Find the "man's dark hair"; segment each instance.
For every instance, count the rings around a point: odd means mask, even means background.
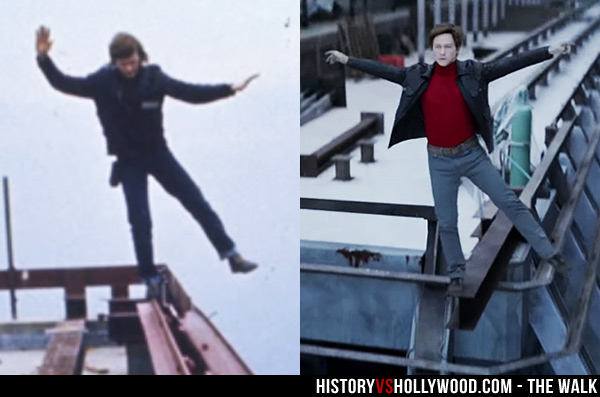
[[[117,33],[112,40],[109,46],[109,50],[111,61],[113,62],[119,59],[128,58],[137,52],[141,62],[148,62],[148,56],[139,40],[132,35],[127,33]]]
[[[436,25],[431,31],[429,37],[429,44],[432,49],[433,45],[434,38],[442,34],[450,33],[452,36],[457,49],[461,48],[464,37],[463,31],[461,27],[457,25],[446,23]]]

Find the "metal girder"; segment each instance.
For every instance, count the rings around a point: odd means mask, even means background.
[[[579,296],[577,309],[572,320],[572,324],[567,337],[566,348],[571,351],[578,351],[581,345],[584,329],[588,318],[590,303],[594,289],[597,288],[595,281],[598,273],[598,264],[600,260],[600,216],[596,224],[596,234],[594,244],[590,255],[586,255],[587,259],[587,264],[585,272],[584,282]],[[600,130],[595,134],[600,135]]]
[[[133,311],[134,312],[118,312],[109,314],[107,318],[108,322],[108,332],[110,339],[114,341],[118,344],[137,344],[144,343],[144,335],[142,330],[139,316],[137,312]]]
[[[158,375],[191,375],[190,371],[184,358],[164,316],[157,302],[153,301],[148,303],[141,303],[137,305],[140,320],[150,354],[155,374]]]
[[[418,318],[416,326],[414,349],[414,355],[415,359],[422,359],[434,361],[440,361],[443,359],[442,348],[446,331],[445,322],[445,316],[447,299],[445,298],[446,289],[437,287],[424,286],[418,308]]]
[[[75,286],[74,280],[79,280],[87,286],[125,286],[140,283],[137,266],[100,266],[81,268],[20,269],[15,272],[16,276],[14,282],[14,289],[28,289],[62,287]],[[0,271],[0,290],[5,290],[10,288],[8,271]]]
[[[252,375],[251,371],[219,332],[201,312],[197,310],[191,310],[184,315],[181,321],[181,331],[188,339],[195,350],[200,355],[205,367],[205,374],[220,375]]]
[[[544,351],[559,351],[563,349],[565,340],[567,335],[567,327],[560,311],[554,303],[548,289],[544,288],[539,288],[527,292],[528,304],[528,312],[529,322],[536,336]],[[589,374],[582,358],[577,353],[567,357],[549,362],[553,369],[556,375],[585,375]]]
[[[544,363],[550,360],[556,360],[571,356],[573,353],[563,352],[549,354],[545,354],[494,366],[485,367],[473,365],[466,365],[420,359],[420,360],[406,358],[389,354],[372,353],[346,349],[324,347],[305,343],[300,345],[300,353],[305,354],[327,357],[332,357],[350,360],[369,362],[407,367],[413,367],[432,371],[456,374],[471,375],[496,375],[510,373],[526,368]]]
[[[437,220],[435,213],[434,208],[430,206],[391,204],[387,203],[379,203],[335,200],[306,198],[300,198],[300,208],[303,209],[365,214],[422,218],[433,221]]]
[[[490,226],[487,232],[475,247],[467,264],[468,271],[465,280],[465,289],[459,297],[459,304],[448,325],[450,328],[474,329],[497,284],[504,275],[506,268],[517,242],[516,231],[511,223],[502,212],[496,218]],[[531,207],[534,198],[541,187],[553,163],[557,158],[566,139],[575,122],[566,122],[557,133],[540,164],[529,182],[519,197],[527,206]],[[512,231],[514,238],[508,238]]]
[[[446,286],[449,282],[449,277],[440,275],[426,274],[407,272],[400,272],[378,269],[358,268],[344,267],[316,264],[310,264],[300,263],[300,271],[303,273],[320,273],[334,275],[339,275],[362,278],[373,278],[397,281],[404,281],[433,286]]]

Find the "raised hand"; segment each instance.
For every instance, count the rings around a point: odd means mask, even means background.
[[[559,45],[551,46],[548,50],[550,54],[554,55],[558,55],[567,54],[571,52],[571,49],[573,45],[572,43],[563,43]]]
[[[326,57],[326,62],[329,64],[333,64],[337,62],[337,63],[346,64],[348,61],[348,56],[339,51],[334,50],[330,50],[325,53]]]
[[[243,90],[249,85],[251,81],[259,77],[259,74],[254,74],[242,82],[238,84],[232,84],[231,87],[233,91],[238,92]]]
[[[44,26],[41,26],[36,32],[36,50],[38,55],[46,55],[50,50],[52,46],[52,42],[50,39],[50,29]]]

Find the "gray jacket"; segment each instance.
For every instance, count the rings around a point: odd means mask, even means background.
[[[543,61],[552,58],[546,46],[537,49],[521,53],[516,56],[485,63],[470,60],[464,61],[457,61],[457,85],[476,122],[477,133],[483,137],[489,152],[493,150],[493,137],[492,118],[488,100],[488,84],[492,81],[523,68]],[[371,60],[363,60],[350,57],[347,66],[390,81],[403,86],[404,90],[396,112],[389,147],[406,140],[425,137],[424,118],[419,99],[427,88],[434,69],[434,64],[419,63],[409,67],[399,68]]]

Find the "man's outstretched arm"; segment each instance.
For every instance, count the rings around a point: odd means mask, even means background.
[[[560,45],[542,47],[532,50],[523,52],[515,56],[500,59],[484,64],[484,77],[489,82],[521,69],[538,63],[550,59],[555,55],[562,55],[570,52],[571,48],[570,44],[565,43]]]
[[[214,85],[192,84],[183,82],[170,77],[162,72],[165,94],[174,98],[187,102],[197,104],[210,102],[230,96],[247,88],[251,81],[257,78],[257,74],[253,75],[241,82],[236,84],[218,84]]]
[[[405,68],[400,68],[385,64],[377,61],[361,59],[350,57],[339,51],[331,50],[325,53],[327,57],[326,62],[330,64],[339,63],[343,64],[354,69],[356,69],[377,77],[402,85],[404,83],[406,76]]]
[[[52,46],[52,42],[50,39],[50,30],[42,25],[36,32],[36,44],[37,60],[38,64],[48,81],[55,89],[68,94],[89,98],[93,97],[94,85],[91,77],[81,78],[64,75],[56,66],[48,54]]]

